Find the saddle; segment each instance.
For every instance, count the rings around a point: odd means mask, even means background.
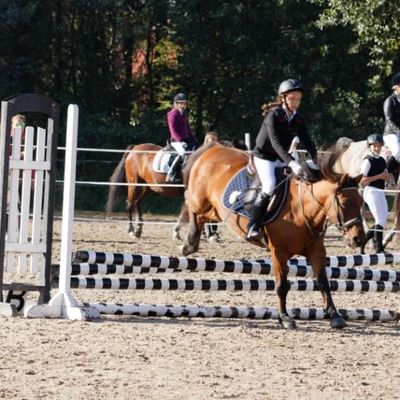
[[[260,200],[261,192],[261,182],[255,168],[251,157],[250,156],[249,164],[235,175],[228,184],[223,195],[223,203],[224,207],[237,214],[249,219],[251,218],[251,210],[254,204]],[[264,225],[274,220],[279,213],[287,196],[289,184],[287,177],[286,168],[278,168],[275,170],[276,182],[276,188],[272,196],[265,214],[260,224]]]
[[[166,141],[166,146],[159,150],[155,155],[152,165],[154,171],[158,173],[162,173],[167,174],[173,162],[178,155],[175,150],[171,145],[169,140]]]

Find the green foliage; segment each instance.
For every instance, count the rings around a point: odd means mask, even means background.
[[[188,95],[191,125],[201,140],[206,131],[216,130],[222,138],[242,138],[247,131],[254,141],[262,121],[260,105],[274,100],[279,82],[290,77],[300,79],[307,88],[300,111],[307,120],[310,132],[318,145],[329,145],[342,136],[360,139],[370,132],[381,132],[383,127],[382,103],[390,90],[390,76],[400,70],[398,30],[400,22],[400,9],[397,3],[380,0],[355,1],[323,0],[274,0],[268,1],[212,0],[71,0],[0,0],[0,95],[3,99],[18,93],[40,93],[53,98],[62,105],[60,146],[64,143],[65,117],[68,104],[74,103],[80,106],[79,148],[124,149],[130,144],[149,142],[163,145],[168,137],[166,115],[177,92],[183,91]],[[78,180],[106,181],[121,157],[121,153],[79,152]],[[106,189],[89,187],[77,192],[78,208],[103,206]]]

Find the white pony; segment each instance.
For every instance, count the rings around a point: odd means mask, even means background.
[[[366,140],[356,142],[351,139],[342,136],[336,143],[336,147],[341,148],[343,151],[341,157],[339,157],[334,167],[335,171],[339,173],[347,173],[351,176],[354,177],[360,174],[360,168],[363,159],[368,155],[369,151]],[[400,218],[398,218],[400,210],[400,197],[399,193],[396,193],[393,208],[395,215],[394,223],[390,232],[385,237],[383,243],[384,247],[393,239],[395,232],[400,230]],[[381,155],[386,159],[391,155],[390,151],[385,145],[382,149]],[[399,180],[397,183],[393,180],[394,181],[388,183],[399,191],[400,187]]]

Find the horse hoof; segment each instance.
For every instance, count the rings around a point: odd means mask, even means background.
[[[141,232],[135,232],[135,234],[134,234],[136,238],[140,238],[141,236]]]
[[[181,245],[180,247],[179,245],[179,249],[180,253],[184,256],[188,256],[187,255],[191,254],[188,249],[186,245]]]
[[[280,323],[282,326],[284,328],[288,330],[293,330],[297,329],[297,327],[296,322],[287,316],[285,316],[281,318]]]
[[[331,324],[331,328],[337,329],[341,329],[347,326],[347,324],[343,317],[338,316],[340,317],[338,317],[331,319],[330,326]]]
[[[130,231],[128,232],[130,237],[132,238],[135,237],[135,233],[132,231]]]

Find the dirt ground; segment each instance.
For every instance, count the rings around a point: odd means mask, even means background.
[[[11,399],[258,399],[400,399],[399,385],[400,379],[396,349],[400,344],[400,330],[396,322],[349,322],[348,327],[337,331],[331,329],[328,321],[299,321],[297,331],[284,331],[275,320],[253,320],[144,318],[129,316],[105,316],[101,321],[93,322],[42,319],[28,320],[22,317],[0,319],[1,331],[0,398]],[[130,239],[122,215],[114,215],[121,220],[105,221],[97,214],[98,221],[76,220],[74,227],[74,250],[90,250],[172,256],[178,256],[177,245],[171,238],[173,218],[167,218],[160,224],[153,215],[151,225],[145,225],[142,239]],[[72,292],[77,301],[133,303],[137,302],[170,304],[276,306],[276,295],[271,292],[183,292],[80,289]],[[208,243],[202,239],[201,249],[194,257],[213,259],[260,259],[269,254],[236,238],[224,227],[220,227],[221,243]],[[333,297],[338,308],[368,308],[398,310],[399,293],[334,293]],[[289,292],[288,307],[322,307],[321,294],[313,292]],[[338,239],[326,239],[328,255],[356,254]],[[59,261],[61,238],[61,223],[56,221],[53,261]],[[217,278],[222,274],[186,273],[182,277],[199,278]],[[389,244],[387,251],[398,252],[400,245]],[[400,269],[398,265],[387,265],[379,269]],[[241,278],[224,274],[225,279]],[[337,231],[330,229],[329,234],[338,235]],[[246,275],[245,279],[261,277]]]

